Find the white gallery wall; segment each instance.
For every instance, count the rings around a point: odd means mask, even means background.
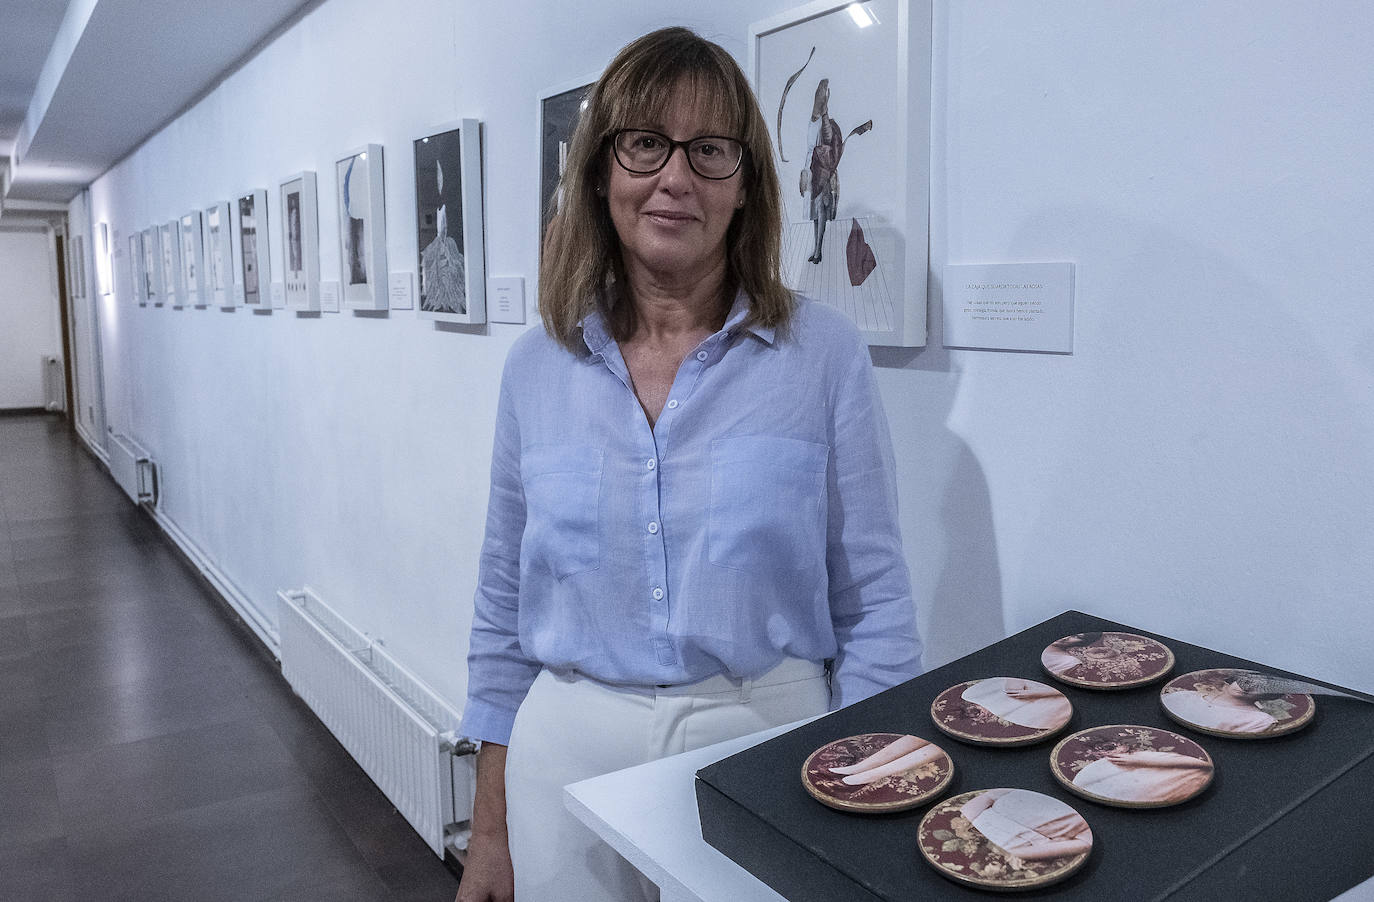
[[[905,540],[932,665],[1072,607],[1365,689],[1374,688],[1374,663],[1353,636],[1374,635],[1374,393],[1370,183],[1361,164],[1374,131],[1374,105],[1358,36],[1374,27],[1374,7],[1356,3],[1098,4],[1042,1],[938,3],[934,23],[930,348],[873,350],[897,448]],[[90,187],[88,221],[118,228],[117,295],[98,311],[109,425],[146,445],[162,466],[161,514],[272,626],[277,589],[307,585],[453,702],[460,705],[499,374],[507,348],[526,326],[442,327],[402,310],[379,316],[136,307],[127,286],[127,233],[257,187],[270,190],[273,274],[282,264],[275,191],[279,179],[304,168],[320,174],[321,271],[339,278],[332,160],[365,142],[385,145],[389,269],[415,272],[411,140],[467,115],[484,120],[488,274],[525,277],[532,324],[538,234],[537,94],[596,71],[629,39],[661,24],[689,24],[746,60],[748,24],[792,7],[791,2],[587,3],[326,0],[309,11],[192,108]],[[942,264],[1058,260],[1077,263],[1075,352],[1069,356],[946,350],[939,345]]]
[[[46,227],[0,227],[0,410],[44,407],[45,401],[43,358],[48,355],[62,357],[62,348],[53,231]]]

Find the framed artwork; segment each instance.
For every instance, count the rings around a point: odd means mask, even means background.
[[[422,318],[459,323],[482,323],[486,321],[485,292],[481,124],[477,119],[464,119],[455,126],[446,127],[413,142],[414,159],[419,290],[417,310]]]
[[[342,305],[346,308],[360,310],[387,310],[389,305],[385,233],[384,161],[381,145],[370,144],[349,153],[336,161],[337,203],[339,222]]]
[[[316,172],[305,170],[281,181],[279,187],[286,308],[304,311],[320,311],[320,276],[318,230],[318,208]]]
[[[148,300],[144,265],[143,242],[143,233],[136,230],[128,236],[129,248],[129,275],[130,293],[139,306],[147,306]]]
[[[207,303],[220,307],[235,307],[236,303],[232,258],[231,222],[229,202],[222,200],[203,210],[204,255],[203,278],[207,292]]]
[[[78,234],[73,237],[72,246],[72,276],[73,288],[72,295],[76,298],[86,298],[85,273],[85,252],[83,236]]]
[[[817,1],[750,26],[749,73],[774,139],[774,158],[783,190],[783,277],[791,289],[841,309],[856,322],[870,345],[924,346],[927,322],[928,217],[931,0],[868,0],[860,2]]]
[[[100,296],[110,295],[113,291],[112,278],[113,249],[109,224],[105,222],[101,222],[96,225],[95,240],[97,291]]]
[[[164,292],[173,307],[179,309],[186,305],[186,294],[181,267],[180,223],[178,219],[161,225],[161,242]]]
[[[205,307],[208,302],[208,297],[205,289],[201,214],[199,210],[194,210],[180,217],[179,224],[181,278],[187,297],[187,303],[197,307]]]
[[[156,226],[150,226],[144,230],[142,239],[145,278],[144,287],[144,297],[156,306],[162,306],[164,302],[164,286],[161,261],[162,255],[160,229]]]
[[[561,206],[559,193],[561,177],[565,173],[570,142],[597,76],[589,76],[555,87],[539,95],[540,179],[539,243],[541,260],[544,235],[551,219]]]
[[[243,286],[243,300],[246,306],[262,309],[271,309],[270,284],[270,251],[268,225],[267,196],[265,189],[257,189],[239,196],[236,201],[238,216],[238,229],[240,248],[240,266],[237,275]]]

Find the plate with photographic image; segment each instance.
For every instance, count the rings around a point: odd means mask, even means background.
[[[1066,879],[1086,863],[1093,845],[1092,831],[1084,818],[1067,803],[1042,793],[1016,788],[995,788],[959,794],[936,804],[923,818],[918,829],[918,844],[923,858],[945,877],[966,884],[997,890],[1025,890],[1043,887]]]
[[[1167,715],[1183,725],[1211,735],[1239,738],[1266,738],[1291,733],[1307,725],[1315,715],[1316,703],[1307,690],[1317,688],[1301,681],[1250,671],[1224,668],[1195,671],[1176,678],[1161,688],[1161,702]]]
[[[1016,746],[1038,742],[1056,734],[1067,725],[1073,713],[1071,702],[1057,689],[1041,682],[1015,677],[994,677],[961,683],[944,690],[931,705],[931,717],[940,730],[961,740],[982,745]]]
[[[1171,731],[1138,725],[1111,725],[1095,727],[1077,732],[1061,741],[1050,755],[1051,769],[1057,780],[1068,790],[1091,800],[1118,807],[1141,808],[1165,807],[1182,803],[1202,793],[1212,782],[1214,766],[1211,756],[1194,741]]]
[[[814,751],[803,764],[801,776],[806,791],[823,804],[844,811],[862,813],[883,813],[907,810],[925,803],[946,789],[953,777],[954,767],[951,757],[937,745],[919,737],[894,733],[866,733],[834,741]]]
[[[1042,653],[1041,662],[1046,671],[1062,682],[1083,688],[1112,690],[1129,688],[1147,684],[1163,678],[1174,666],[1174,656],[1169,648],[1155,640],[1135,634],[1120,632],[1087,632],[1064,637],[1048,645]]]

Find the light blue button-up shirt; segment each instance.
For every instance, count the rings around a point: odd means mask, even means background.
[[[640,687],[694,682],[723,672],[738,677],[758,677],[786,657],[833,661],[832,708],[851,703],[918,674],[920,646],[899,532],[892,447],[866,347],[851,321],[825,305],[801,299],[791,322],[779,330],[746,325],[748,300],[740,295],[722,327],[683,359],[658,422],[652,429],[633,391],[626,364],[599,313],[583,321],[584,354],[569,353],[539,328],[522,335],[510,352],[503,375],[493,455],[491,492],[475,602],[464,735],[506,744],[517,708],[540,668],[579,672],[603,682]]]

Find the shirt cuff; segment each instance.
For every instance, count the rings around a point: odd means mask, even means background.
[[[516,710],[508,710],[483,701],[469,698],[462,716],[459,732],[462,737],[502,745],[508,745],[516,713]]]

